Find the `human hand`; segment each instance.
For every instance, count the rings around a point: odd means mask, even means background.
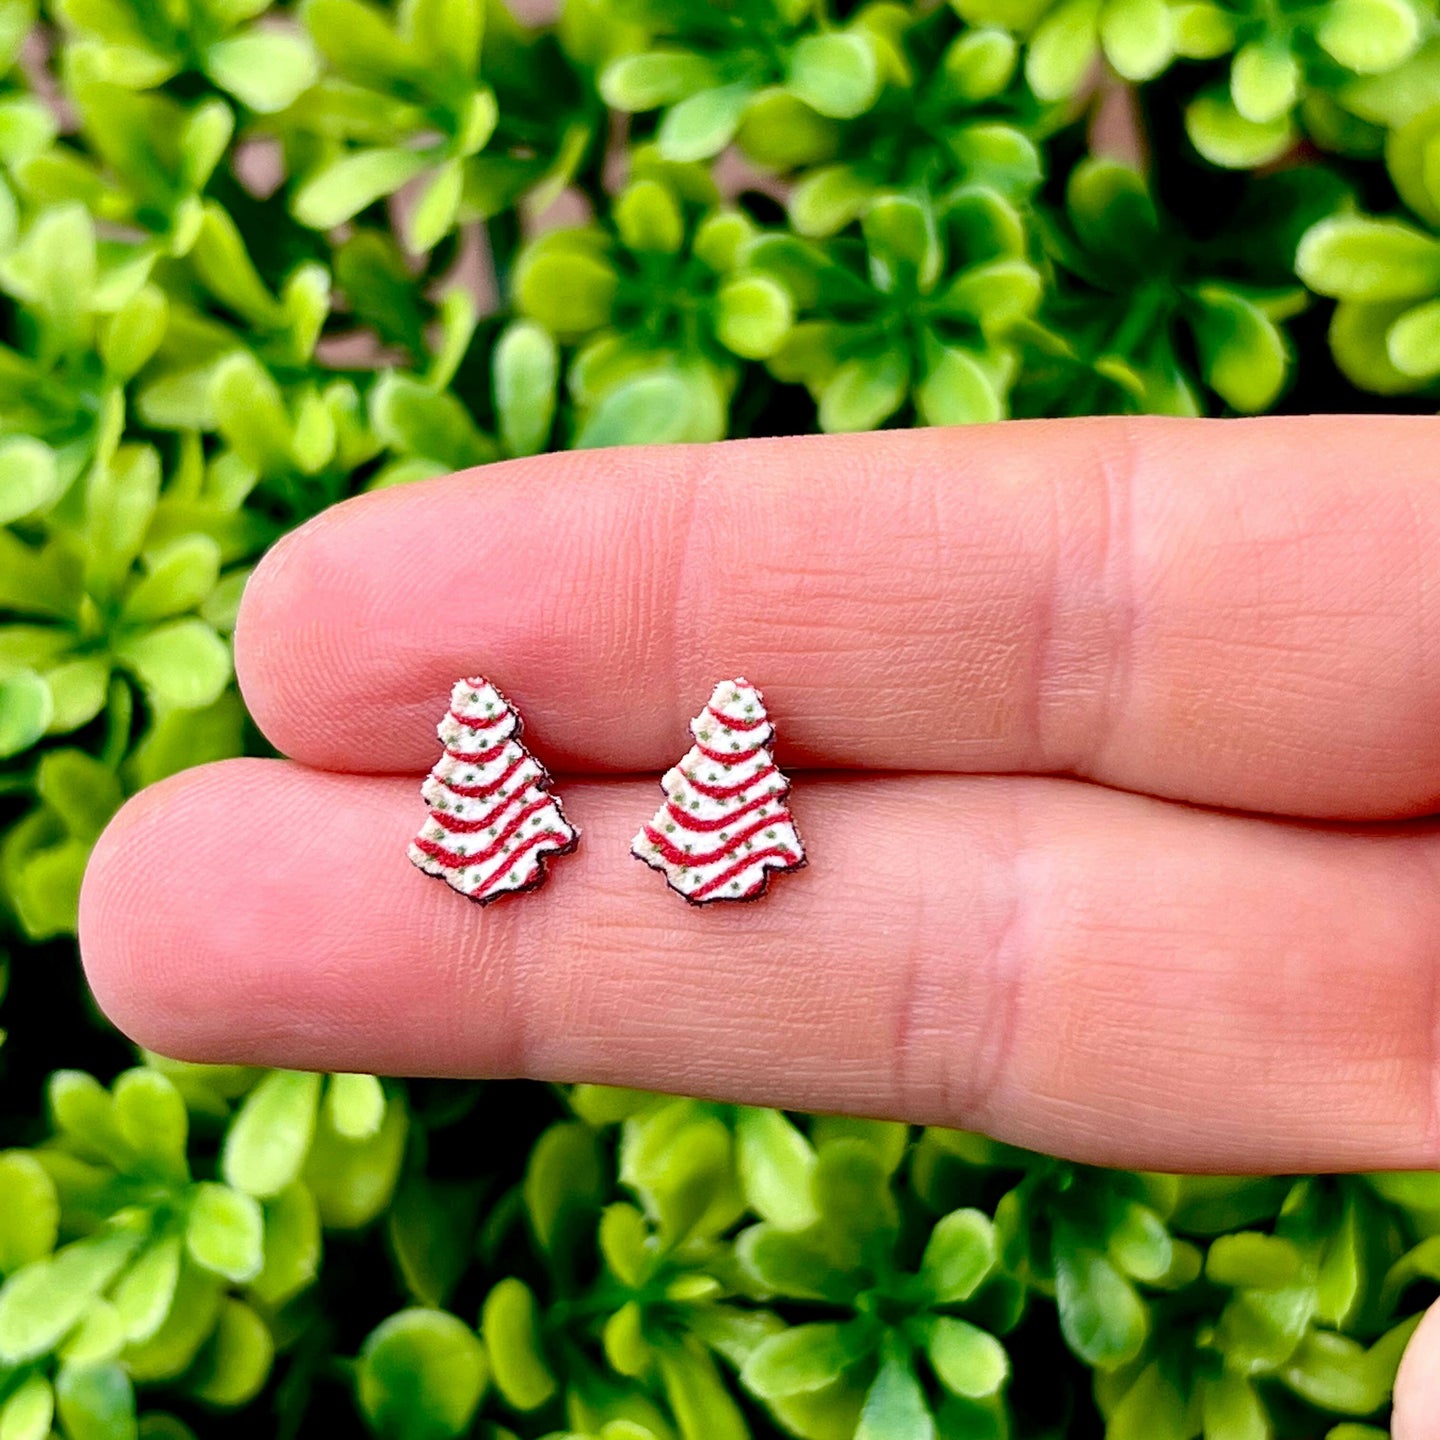
[[[276,546],[249,584],[237,634],[237,668],[251,713],[289,761],[237,760],[185,772],[131,800],[99,841],[81,896],[81,943],[92,989],[112,1020],[142,1044],[181,1058],[315,1069],[580,1080],[959,1126],[1095,1164],[1224,1172],[1432,1167],[1440,1154],[1440,827],[1424,817],[1440,808],[1440,511],[1434,420],[1375,417],[1206,422],[1094,420],[558,455],[367,496],[335,508]],[[760,684],[779,732],[778,761],[797,778],[791,801],[812,862],[754,906],[688,908],[629,854],[629,839],[657,802],[654,776],[679,755],[696,698],[733,673]],[[527,716],[526,742],[552,767],[583,842],[539,894],[480,909],[416,873],[404,852],[424,813],[416,782],[435,758],[434,722],[457,675],[491,676]],[[1430,1316],[1405,1362],[1395,1421],[1399,1440],[1440,1434],[1440,1319]]]

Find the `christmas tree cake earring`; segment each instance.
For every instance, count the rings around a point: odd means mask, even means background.
[[[696,744],[661,780],[666,802],[632,841],[632,854],[664,875],[669,886],[692,904],[702,905],[721,900],[754,900],[765,893],[769,871],[791,871],[806,865],[805,852],[785,800],[791,783],[777,768],[769,751],[775,737],[760,692],[742,677],[717,685],[706,707],[690,724]]]
[[[580,834],[566,819],[559,798],[547,792],[551,782],[548,772],[520,742],[522,719],[495,686],[479,677],[459,680],[453,687],[449,709],[436,729],[445,751],[420,790],[431,815],[408,849],[409,859],[425,873],[442,879],[464,896],[484,906],[506,894],[538,888],[546,878],[545,860],[575,850]]]

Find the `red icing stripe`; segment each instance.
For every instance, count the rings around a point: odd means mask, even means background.
[[[787,847],[779,845],[751,853],[696,890],[688,893],[690,900],[700,900],[759,860],[773,856],[780,856],[791,862],[797,861],[797,857]],[[760,888],[759,884],[746,894],[751,894]],[[761,884],[765,880],[762,873]]]
[[[756,833],[788,822],[791,818],[788,812],[782,809],[777,815],[763,818],[733,836],[718,849],[702,853],[689,852],[681,849],[654,828],[653,823],[645,827],[645,835],[657,847],[664,858],[673,864],[695,867],[711,864],[725,858]]]
[[[445,753],[451,757],[464,763],[480,765],[496,758],[504,751],[509,742],[508,737],[489,749],[477,752],[461,752],[447,746]]]
[[[493,888],[496,880],[503,875],[508,875],[518,859],[538,846],[548,841],[557,841],[562,846],[568,843],[571,838],[555,830],[547,830],[531,836],[483,881],[481,885],[466,893],[478,896]]]
[[[733,825],[740,817],[771,802],[776,798],[768,793],[757,797],[746,804],[718,818],[710,820],[696,819],[668,799],[666,807],[673,821],[687,830],[701,832],[714,832]]]
[[[507,768],[488,785],[478,786],[467,786],[459,785],[432,773],[434,778],[454,793],[465,798],[485,798],[492,794],[501,786],[531,757],[523,751]]]
[[[474,833],[488,828],[507,809],[522,799],[527,790],[523,789],[518,793],[513,793],[505,797],[484,816],[474,819],[463,819],[443,811],[432,810],[432,819],[451,834],[463,834]]]
[[[528,806],[522,809],[489,846],[482,850],[466,855],[446,848],[437,842],[421,836],[416,838],[415,843],[418,848],[441,864],[444,868],[459,869],[468,868],[499,853],[508,839],[519,830],[527,818],[550,803],[550,796],[542,794]]]
[[[493,729],[511,717],[509,712],[503,712],[495,718],[467,717],[452,710],[448,711],[448,718],[452,719],[465,728],[477,731]]]
[[[776,773],[776,768],[773,764],[758,771],[747,780],[728,786],[716,786],[703,783],[688,774],[685,777],[690,787],[700,794],[716,800],[721,800],[733,798],[763,779]]]
[[[763,747],[755,746],[749,749],[727,753],[710,749],[697,741],[694,748],[707,758],[717,763],[728,766],[745,760],[760,752]]]
[[[751,730],[767,723],[767,716],[763,713],[759,718],[739,719],[727,715],[707,704],[707,712],[724,726],[734,729],[745,731]]]

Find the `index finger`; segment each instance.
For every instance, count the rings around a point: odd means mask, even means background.
[[[370,771],[422,770],[434,759],[434,724],[457,675],[485,672],[525,711],[538,752],[569,771],[654,770],[671,763],[693,710],[719,677],[742,673],[762,687],[779,730],[781,763],[982,772],[1064,773],[1173,798],[1257,810],[1359,820],[1430,812],[1440,795],[1440,590],[1426,582],[1440,539],[1440,489],[1433,478],[1437,421],[1412,417],[1314,417],[1244,421],[1088,420],[576,453],[505,464],[345,502],[280,543],[251,580],[237,633],[237,666],[251,711],[279,749],[315,767]]]

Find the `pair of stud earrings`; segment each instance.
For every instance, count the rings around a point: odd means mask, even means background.
[[[693,905],[760,898],[771,874],[802,868],[806,856],[787,803],[790,784],[771,758],[774,734],[760,692],[743,677],[717,685],[704,709],[689,724],[695,744],[660,781],[666,801],[631,842],[631,854],[662,873],[669,887]],[[478,677],[458,680],[437,732],[445,751],[420,789],[430,816],[407,850],[414,865],[482,906],[507,894],[537,889],[546,879],[546,861],[575,851],[581,834],[568,820],[546,770],[519,740],[523,724],[517,711],[491,682]]]

